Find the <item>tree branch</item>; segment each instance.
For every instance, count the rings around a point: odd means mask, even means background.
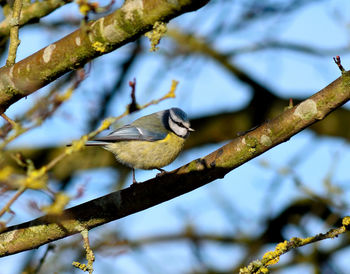
[[[22,0],[15,0],[14,2],[13,9],[11,17],[10,26],[10,43],[9,47],[8,58],[6,62],[6,66],[12,66],[15,62],[18,47],[20,43],[19,36],[19,20],[22,8]]]
[[[196,130],[186,142],[184,148],[185,150],[212,143],[222,142],[237,137],[237,132],[242,132],[250,128],[254,127],[254,120],[249,110],[245,109],[244,110],[227,113],[222,113],[215,115],[205,116],[195,119],[191,119],[191,124]],[[91,148],[88,150],[84,150],[70,156],[69,161],[64,161],[60,163],[52,170],[51,174],[55,179],[65,181],[78,171],[105,167],[113,167],[124,170],[124,166],[119,165],[112,154],[104,150],[97,148]],[[343,125],[350,125],[350,112],[345,108],[340,108],[335,112],[331,113],[327,119],[313,125],[309,128],[318,134],[322,135],[339,137],[350,140],[350,132],[348,128]],[[11,156],[20,153],[34,162],[36,166],[41,166],[53,159],[56,155],[61,154],[63,150],[62,146],[50,147],[31,148],[23,147],[4,150],[5,162],[11,162]],[[270,113],[266,116],[261,115],[262,119],[266,120],[280,112],[287,104],[287,100],[276,100],[271,108]],[[15,171],[21,173],[20,169]]]
[[[236,127],[248,126],[252,127],[267,119],[281,109],[286,105],[286,101],[276,96],[277,92],[271,88],[258,81],[232,62],[229,55],[220,53],[211,45],[202,38],[192,34],[187,34],[175,29],[169,29],[167,34],[178,43],[181,48],[181,52],[186,51],[195,54],[200,54],[206,58],[210,58],[224,68],[236,78],[250,87],[253,92],[253,96],[249,106],[241,111],[219,115],[215,117],[204,117],[198,120],[190,120],[196,130],[193,135],[197,136],[185,145],[192,147],[192,140],[200,144],[205,144],[209,142],[218,142],[226,140],[236,132],[244,129],[232,130],[232,126],[228,127],[227,125],[233,125]],[[312,127],[312,130],[320,134],[335,136],[339,136],[350,139],[350,131],[344,125],[350,123],[350,119],[349,110],[343,108],[332,115],[332,119],[329,119]],[[212,126],[209,130],[210,134],[203,134],[203,127],[208,128],[208,125]]]
[[[142,34],[152,29],[153,25],[158,21],[166,22],[175,17],[190,11],[196,10],[206,4],[209,0],[181,0],[177,1],[155,0],[146,0],[142,1],[134,0],[126,0],[123,6],[111,14],[91,22],[67,36],[39,51],[10,67],[4,67],[0,69],[0,114],[4,112],[11,104],[28,95],[56,79],[68,71],[81,67],[92,59],[102,55],[108,53],[137,38]]]
[[[228,172],[277,145],[288,140],[294,135],[305,128],[322,119],[333,110],[350,100],[350,72],[344,72],[342,76],[320,91],[298,105],[287,109],[277,117],[242,136],[236,138],[226,145],[203,158],[197,159],[175,170],[164,175],[113,193],[66,210],[62,214],[46,216],[18,225],[6,228],[0,235],[0,256],[4,256],[17,253],[26,250],[36,248],[42,245],[97,226],[113,221],[156,205],[186,193],[225,176]]]
[[[49,14],[58,8],[68,3],[73,1],[71,0],[48,0],[46,1],[39,1],[32,3],[29,5],[24,4],[21,13],[19,21],[19,25],[20,27],[28,23],[33,22],[39,21],[43,17]],[[11,15],[6,17],[3,21],[0,22],[0,46],[4,45],[9,35],[11,26]]]
[[[192,53],[197,53],[216,62],[224,68],[233,76],[250,87],[253,92],[253,96],[249,106],[249,109],[253,116],[253,123],[256,124],[262,122],[261,118],[264,117],[269,110],[273,102],[276,98],[276,92],[262,84],[232,62],[228,56],[219,52],[203,39],[195,36],[195,35],[183,33],[175,29],[170,29],[167,34],[178,43],[180,47],[186,49]]]

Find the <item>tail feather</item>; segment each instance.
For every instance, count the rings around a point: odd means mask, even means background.
[[[110,142],[96,141],[89,141],[84,144],[87,146],[104,146],[110,144]]]
[[[96,141],[89,141],[85,143],[85,146],[105,146],[111,143],[108,142]],[[66,145],[68,147],[73,145],[71,143]]]

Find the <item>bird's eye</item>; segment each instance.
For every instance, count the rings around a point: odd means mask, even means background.
[[[180,127],[186,128],[183,123],[179,122],[173,120],[173,122],[179,126]]]

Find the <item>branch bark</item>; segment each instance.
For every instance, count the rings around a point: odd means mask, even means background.
[[[184,150],[209,144],[226,141],[237,137],[237,133],[248,129],[254,127],[254,118],[249,109],[245,109],[240,111],[228,113],[221,113],[216,115],[206,116],[195,119],[191,119],[191,125],[195,130],[185,144]],[[67,161],[63,161],[53,168],[50,175],[57,180],[63,181],[67,182],[75,173],[84,170],[106,167],[118,168],[118,171],[123,171],[123,174],[127,174],[129,169],[127,169],[116,162],[113,154],[98,148],[91,148],[81,151],[70,156]],[[329,117],[309,127],[314,132],[321,135],[339,137],[350,141],[350,129],[344,125],[350,125],[350,111],[345,108],[339,108],[336,112],[332,112]],[[34,148],[22,147],[13,149],[9,149],[4,152],[5,162],[10,162],[14,160],[10,156],[20,152],[26,158],[30,159],[34,162],[36,166],[42,166],[49,162],[56,156],[62,152],[63,148],[59,144],[55,147],[46,147]],[[277,115],[288,104],[287,100],[276,99],[267,116],[261,115],[261,119],[265,121]],[[9,185],[10,188],[14,188],[19,187],[14,185]],[[20,168],[16,172],[21,173],[24,171]]]
[[[332,111],[350,100],[350,72],[344,72],[340,77],[322,90],[294,107],[287,109],[277,117],[257,128],[233,140],[228,144],[202,158],[193,161],[175,170],[164,175],[113,193],[66,210],[62,214],[54,216],[44,216],[26,223],[6,228],[0,235],[0,256],[4,256],[35,248],[47,243],[78,233],[85,229],[89,229],[143,210],[171,199],[193,190],[224,176],[237,167],[279,144],[288,140],[294,135],[305,128],[322,119]]]
[[[17,52],[18,47],[20,43],[19,36],[19,21],[21,13],[22,7],[22,0],[15,0],[14,2],[13,9],[11,17],[10,30],[10,42],[9,47],[8,58],[6,62],[6,66],[11,66],[15,63]]]
[[[126,0],[122,7],[111,14],[91,22],[65,37],[28,57],[12,66],[0,68],[0,114],[4,112],[11,104],[32,93],[69,71],[81,67],[92,59],[102,55],[108,53],[137,38],[142,34],[152,29],[153,25],[158,21],[166,22],[184,13],[196,10],[205,5],[210,0],[180,0],[176,1],[156,0]]]

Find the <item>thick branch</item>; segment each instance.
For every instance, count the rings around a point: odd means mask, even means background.
[[[6,110],[11,104],[28,95],[56,79],[65,73],[71,70],[82,66],[92,59],[112,51],[133,40],[151,29],[155,22],[160,21],[167,21],[184,13],[198,9],[207,3],[210,0],[181,0],[177,1],[155,0],[127,0],[122,7],[111,14],[107,16],[91,22],[69,35],[39,51],[10,67],[0,69],[0,114]]]
[[[212,143],[216,143],[226,141],[237,137],[237,134],[255,126],[253,115],[246,109],[241,111],[229,113],[222,113],[212,116],[206,116],[195,119],[191,119],[191,126],[196,129],[185,143],[185,150]],[[119,171],[123,167],[117,163],[113,154],[101,149],[96,149],[90,148],[71,155],[67,161],[63,161],[53,168],[51,175],[56,179],[62,181],[67,181],[76,172],[83,170],[106,167],[117,167]],[[318,134],[339,137],[350,140],[350,129],[344,125],[350,125],[350,112],[345,108],[340,108],[335,112],[331,113],[327,119],[313,125],[309,128]],[[7,150],[4,152],[5,162],[13,161],[10,156],[19,152],[23,154],[25,158],[32,159],[36,166],[43,166],[63,151],[63,147],[52,147],[30,148],[21,147]],[[261,115],[263,120],[267,120],[276,115],[287,105],[288,101],[276,100],[274,103],[270,113],[266,116]],[[22,173],[22,170],[17,171]]]
[[[186,144],[190,146],[193,139],[198,144],[198,139],[200,144],[204,144],[210,142],[217,142],[226,140],[225,138],[233,136],[238,131],[245,130],[244,126],[248,126],[252,127],[264,120],[269,119],[269,116],[273,115],[287,104],[286,100],[281,99],[275,95],[276,91],[255,79],[232,62],[230,56],[219,52],[207,42],[200,38],[192,34],[183,33],[175,29],[170,29],[167,34],[176,41],[181,47],[186,49],[192,53],[200,54],[204,57],[210,58],[219,64],[235,77],[244,83],[250,86],[254,93],[251,101],[249,107],[242,111],[227,114],[223,114],[208,120],[196,121],[191,122],[196,130],[194,135],[199,138],[194,138]],[[312,127],[313,130],[320,134],[335,136],[339,136],[350,139],[350,132],[345,125],[350,123],[349,110],[343,109],[331,115],[333,119],[329,119]],[[209,135],[203,134],[203,127],[207,128],[209,123],[211,126]],[[235,131],[231,129],[233,124],[237,127],[243,127]]]
[[[35,248],[45,244],[79,232],[85,229],[89,229],[143,210],[171,199],[193,190],[217,179],[222,178],[230,171],[277,145],[288,140],[294,135],[317,121],[322,119],[333,110],[347,102],[350,98],[350,72],[346,72],[339,78],[322,90],[293,108],[288,109],[275,118],[243,136],[236,138],[226,145],[203,158],[197,159],[178,169],[164,175],[113,193],[66,210],[59,216],[45,216],[26,223],[6,228],[0,235],[0,256],[4,256]]]

